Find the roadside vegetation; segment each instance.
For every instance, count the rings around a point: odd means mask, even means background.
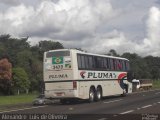
[[[154,80],[153,83],[153,88],[156,89],[160,89],[160,80]]]
[[[32,101],[39,95],[37,94],[22,94],[20,95],[3,96],[0,96],[0,106],[3,105],[13,105],[27,103],[32,103]]]

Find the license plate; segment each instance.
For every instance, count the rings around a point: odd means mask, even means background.
[[[64,93],[60,92],[61,93],[56,93],[56,96],[64,96]]]

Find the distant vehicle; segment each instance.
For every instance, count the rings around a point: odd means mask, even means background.
[[[125,95],[132,92],[132,81],[127,80],[127,73],[129,70],[129,60],[125,58],[111,56],[95,54],[89,53],[74,49],[61,49],[57,50],[51,50],[44,53],[44,61],[43,65],[44,65],[43,69],[45,89],[45,97],[49,99],[60,99],[60,103],[65,103],[71,100],[79,98],[77,99],[88,99],[89,102],[97,101],[101,100],[102,97],[113,95]]]
[[[133,79],[132,81],[133,85],[133,89],[134,87],[136,92],[136,90],[148,90],[152,88],[153,84],[153,80],[149,79],[144,79],[136,80],[138,79]]]
[[[33,105],[42,105],[49,104],[53,101],[51,101],[47,99],[46,99],[44,94],[39,95],[33,102]]]

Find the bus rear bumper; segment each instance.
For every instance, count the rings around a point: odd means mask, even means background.
[[[72,90],[46,90],[45,93],[45,98],[52,99],[66,98],[77,98],[78,97],[77,94],[77,90],[70,89]]]

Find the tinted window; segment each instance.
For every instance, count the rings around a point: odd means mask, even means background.
[[[89,67],[89,61],[88,63],[89,59],[88,61],[88,56],[85,56],[85,68],[88,69]]]
[[[89,64],[88,62],[89,68],[89,69],[93,69],[94,68],[93,61],[93,57],[92,56],[88,56],[88,60]]]
[[[81,56],[79,55],[77,56],[78,64],[78,68],[82,68],[81,60]]]
[[[97,70],[104,71],[102,70],[106,71],[104,70],[119,71],[125,71],[129,70],[129,62],[125,60],[123,60],[112,58],[108,58],[96,56],[87,55],[79,54],[77,55],[78,57],[77,56],[78,64],[78,68],[80,69],[93,70]]]
[[[56,51],[54,52],[48,52],[46,53],[46,57],[49,58],[55,56],[53,57],[66,56],[70,56],[70,52],[68,51]]]
[[[85,57],[83,56],[81,56],[81,61],[82,65],[81,68],[85,68]]]

